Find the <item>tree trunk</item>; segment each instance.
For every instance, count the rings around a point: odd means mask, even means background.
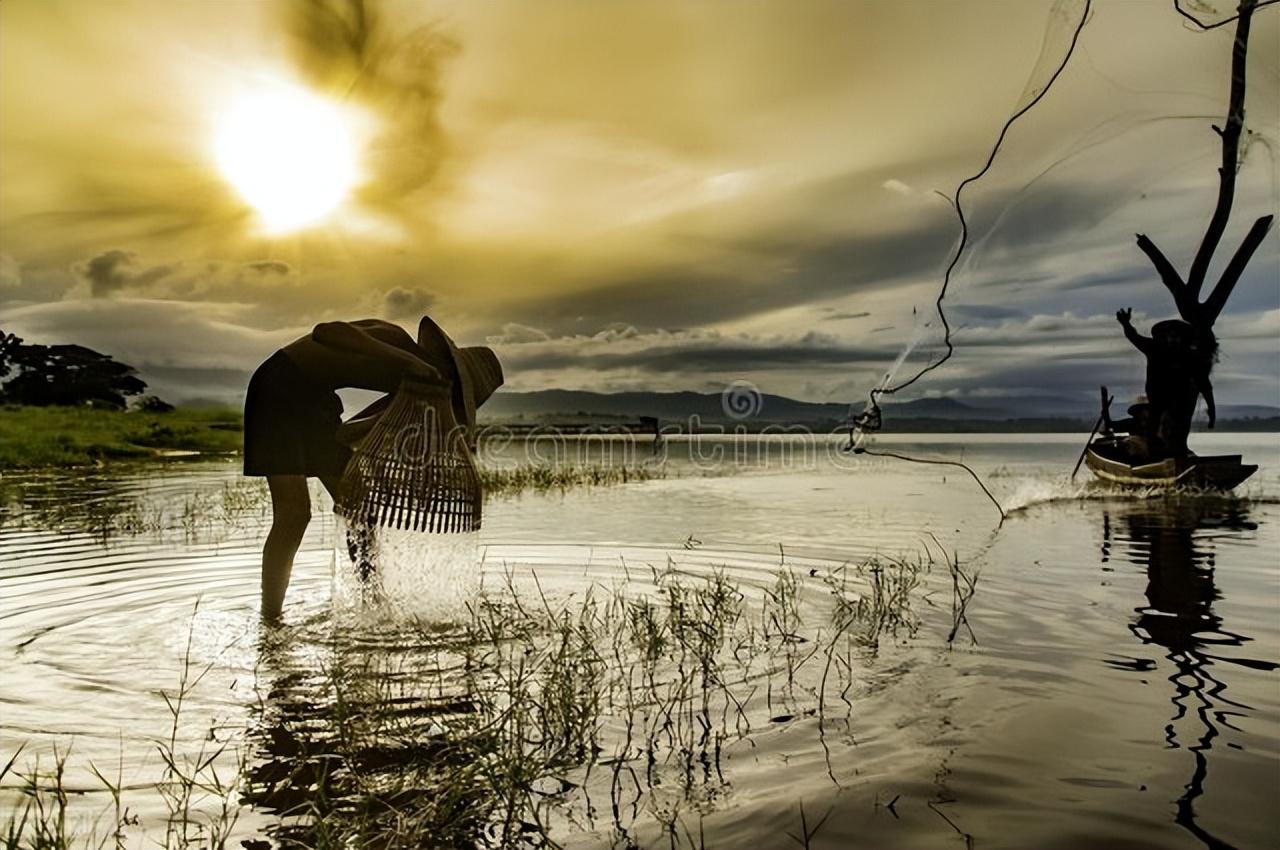
[[[1223,127],[1213,126],[1221,141],[1221,159],[1217,202],[1185,282],[1156,245],[1144,234],[1137,234],[1137,243],[1154,265],[1163,283],[1173,296],[1177,309],[1184,320],[1205,331],[1211,329],[1254,252],[1263,240],[1273,220],[1271,214],[1259,218],[1236,251],[1208,298],[1202,303],[1200,297],[1212,258],[1219,245],[1232,211],[1239,160],[1240,139],[1243,131],[1248,42],[1252,16],[1260,0],[1241,0],[1237,14],[1227,115]],[[1204,29],[1211,28],[1178,7],[1178,11]]]

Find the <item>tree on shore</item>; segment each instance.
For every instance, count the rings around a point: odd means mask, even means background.
[[[136,369],[109,356],[83,346],[71,344],[53,345],[26,344],[17,336],[0,331],[0,384],[0,403],[40,406],[58,405],[75,406],[87,405],[113,409],[124,409],[130,399],[146,390],[146,383],[137,377]]]

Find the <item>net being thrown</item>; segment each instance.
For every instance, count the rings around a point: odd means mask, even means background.
[[[384,414],[357,447],[346,469],[339,490],[336,512],[351,524],[440,533],[465,533],[479,529],[482,515],[482,491],[475,462],[467,444],[465,432],[453,413],[450,386],[406,378]]]
[[[894,394],[911,386],[949,360],[954,352],[949,321],[944,306],[954,271],[964,256],[969,243],[969,233],[963,198],[965,188],[982,179],[991,168],[1011,127],[1043,99],[1068,64],[1091,11],[1092,0],[1057,0],[1051,10],[1039,56],[1013,112],[1002,126],[985,162],[977,172],[961,181],[948,200],[955,212],[959,223],[959,237],[944,272],[941,286],[934,305],[943,330],[944,353],[938,359],[932,359],[905,379],[894,380],[910,354],[918,347],[932,322],[917,322],[913,334],[901,353],[878,384],[870,390],[865,408],[855,416],[851,405],[849,423],[849,441],[845,451],[865,451],[864,443],[868,435],[882,429],[882,413],[879,403],[881,396]]]

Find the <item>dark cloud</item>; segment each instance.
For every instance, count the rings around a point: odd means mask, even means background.
[[[89,284],[91,293],[96,298],[107,297],[126,289],[144,287],[171,274],[175,268],[170,265],[160,265],[142,269],[137,266],[135,254],[118,249],[109,250],[75,266],[75,271]]]
[[[806,338],[772,344],[745,339],[712,337],[704,340],[675,341],[616,351],[598,348],[568,347],[526,351],[519,348],[502,350],[503,361],[516,369],[552,370],[574,368],[602,371],[624,369],[660,373],[684,373],[737,371],[742,373],[797,367],[843,366],[854,363],[877,363],[892,359],[898,353],[895,347],[858,347],[829,344]]]
[[[958,223],[952,211],[941,204],[924,207],[901,229],[877,233],[820,234],[792,225],[771,225],[766,232],[748,230],[714,238],[697,232],[693,224],[673,237],[684,250],[729,259],[716,263],[670,263],[594,277],[590,289],[554,294],[512,306],[514,320],[564,334],[582,333],[582,323],[626,322],[644,331],[671,326],[673,315],[686,327],[704,326],[854,294],[875,292],[917,282],[942,284],[942,271],[958,236]],[[1046,242],[1069,242],[1073,234],[1096,226],[1089,212],[1101,201],[1093,188],[1045,184],[1032,193],[1015,190],[989,192],[982,196],[968,261],[972,267],[954,279],[949,308],[956,306],[974,289],[999,286],[1041,289],[1070,276],[1073,270],[1035,268],[1058,255]],[[1113,273],[1112,278],[1137,277],[1141,268]],[[824,184],[805,189],[805,198],[830,189]],[[1018,214],[999,218],[1009,204]],[[842,317],[862,318],[856,311]]]
[[[1141,391],[1142,373],[1140,364],[1132,359],[1093,355],[1088,356],[1039,358],[1008,366],[995,365],[978,377],[952,377],[947,386],[963,390],[976,390],[997,387],[1009,393],[1043,394],[1051,387],[1054,395],[1085,412],[1097,408],[1099,385],[1107,385],[1120,399]]]
[[[1090,230],[1128,199],[1118,195],[1106,184],[1090,185],[1086,184],[1064,185],[1045,182],[1013,190],[993,190],[975,200],[966,199],[966,216],[969,221],[971,248],[975,253],[991,249],[1007,249],[1023,253],[1043,250],[1046,245],[1060,243],[1065,234]]]
[[[101,296],[120,289],[126,285],[131,273],[131,267],[136,255],[120,250],[110,250],[91,259],[77,267],[78,273],[90,283],[92,293],[96,296]]]
[[[911,229],[877,236],[851,235],[825,239],[746,236],[741,242],[712,246],[743,255],[744,266],[785,271],[737,274],[731,269],[678,264],[604,278],[590,291],[560,293],[513,307],[517,320],[558,333],[580,333],[582,322],[632,324],[643,331],[670,326],[675,317],[686,327],[710,325],[722,321],[825,300],[840,295],[884,289],[928,276],[937,269],[954,237],[954,224],[943,212],[921,217]]]
[[[381,121],[380,135],[370,145],[367,166],[370,178],[362,193],[367,202],[394,204],[433,181],[448,149],[438,111],[444,95],[442,74],[445,63],[459,52],[456,40],[435,26],[422,26],[405,32],[403,19],[387,14],[380,3],[369,0],[291,0],[282,6],[294,62],[306,78],[318,88],[376,111]]]
[[[248,269],[264,274],[274,274],[282,276],[286,276],[290,274],[291,268],[288,264],[280,261],[259,261],[246,264]]]
[[[968,318],[978,320],[997,320],[1026,317],[1025,311],[1021,309],[994,305],[978,305],[967,304],[957,306],[953,312],[956,317],[962,319]]]
[[[383,311],[385,316],[392,319],[410,317],[417,317],[428,312],[436,301],[436,296],[427,290],[420,288],[393,287],[384,294],[383,301]]]
[[[1060,289],[1064,291],[1078,291],[1102,288],[1114,289],[1119,286],[1126,285],[1141,281],[1149,281],[1160,287],[1156,274],[1150,265],[1144,265],[1145,261],[1139,262],[1135,259],[1132,264],[1123,268],[1109,270],[1105,272],[1088,273],[1075,276],[1061,283]]]

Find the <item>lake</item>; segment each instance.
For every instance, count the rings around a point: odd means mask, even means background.
[[[961,461],[979,474],[1007,515],[1006,519],[963,468],[840,453],[837,439],[784,436],[670,439],[661,450],[624,440],[494,441],[481,454],[490,468],[534,462],[645,467],[647,481],[497,495],[486,503],[483,530],[446,550],[390,540],[380,590],[358,582],[346,562],[344,536],[319,491],[279,629],[257,620],[259,553],[270,513],[260,481],[240,477],[238,461],[196,461],[90,471],[5,474],[0,543],[0,765],[17,756],[0,789],[0,806],[18,812],[28,778],[64,757],[70,821],[109,837],[121,818],[95,769],[122,789],[130,844],[175,835],[174,807],[226,825],[231,847],[252,836],[302,841],[309,789],[368,787],[422,812],[430,789],[467,786],[457,809],[476,809],[499,778],[520,798],[520,822],[468,824],[484,844],[538,843],[544,833],[565,846],[1124,848],[1271,847],[1280,829],[1280,570],[1280,434],[1195,434],[1191,443],[1201,454],[1239,452],[1262,469],[1233,495],[1125,493],[1067,477],[1081,449],[1081,435],[887,435],[873,447],[920,458]],[[182,790],[165,758],[219,772]],[[474,767],[475,763],[532,765],[523,781]],[[411,762],[418,785],[409,789],[397,767]]]

